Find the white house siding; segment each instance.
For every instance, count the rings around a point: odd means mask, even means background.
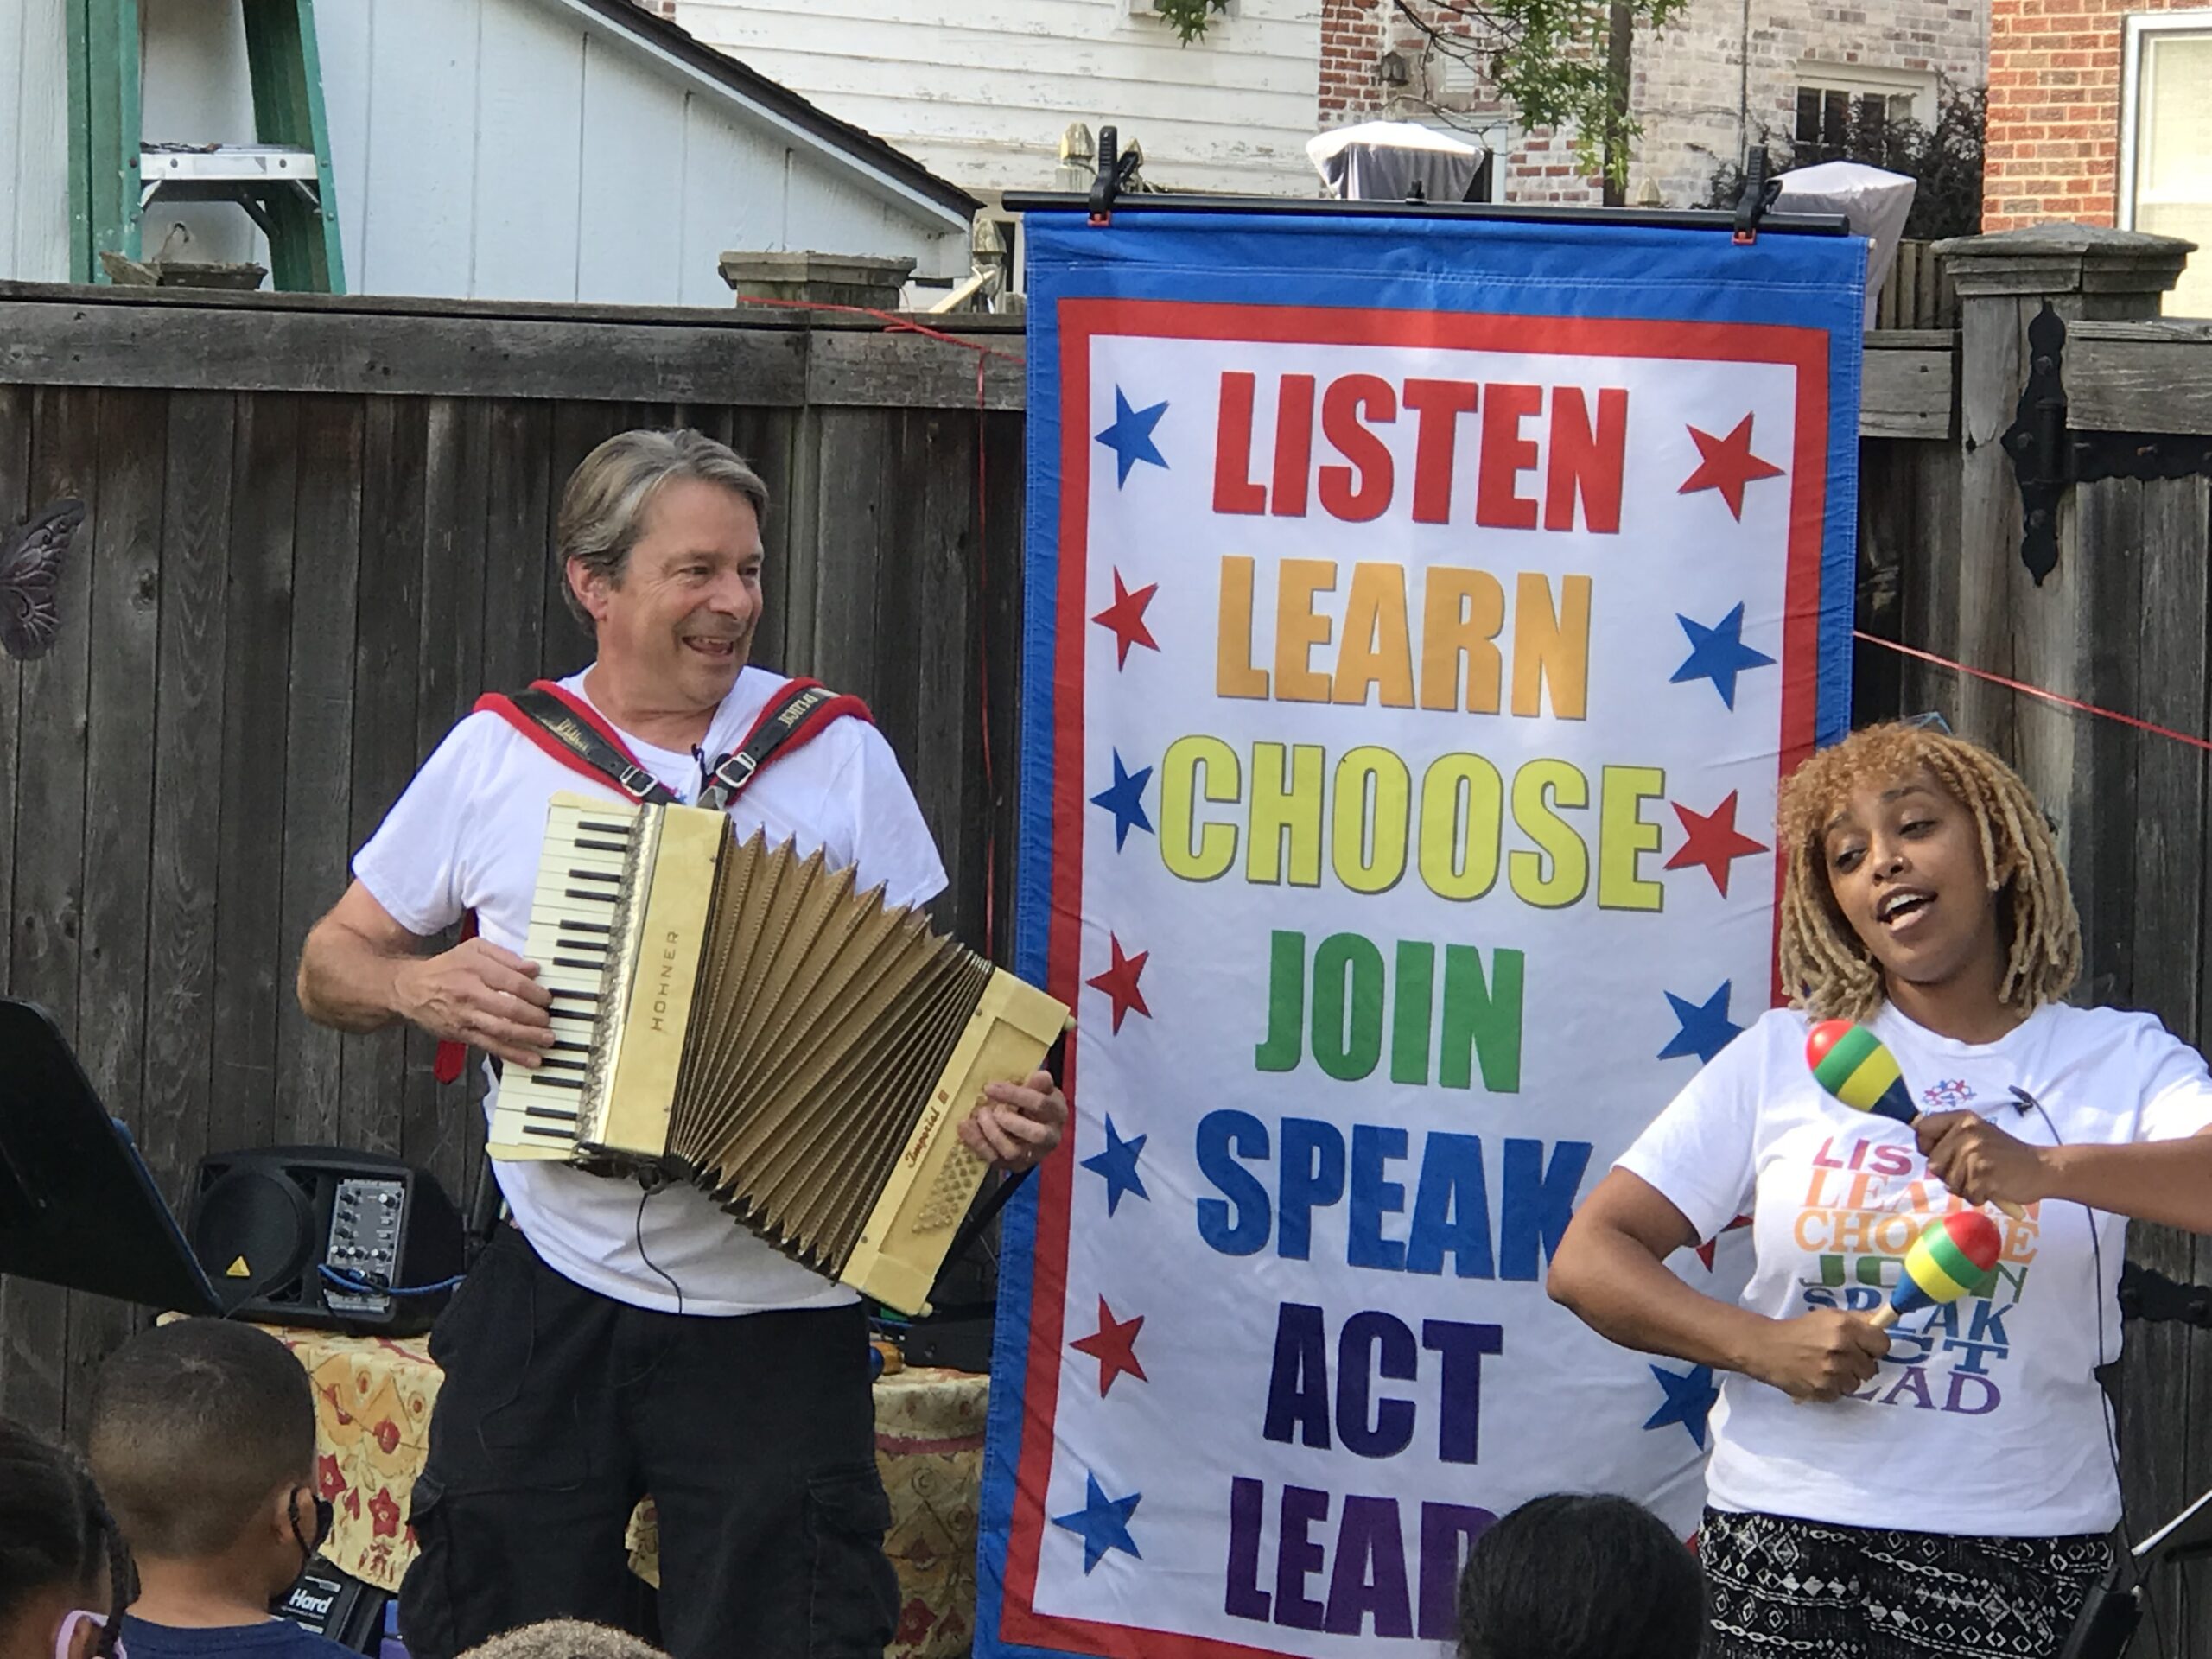
[[[1302,149],[1315,130],[1322,0],[1237,0],[1198,42],[1185,48],[1143,0],[675,0],[674,18],[682,27],[841,117],[882,137],[938,174],[974,191],[1052,188],[1062,134],[1071,123],[1112,126],[1142,145],[1149,181],[1174,189],[1316,195],[1319,182]]]
[[[67,281],[69,225],[67,65],[61,0],[0,0],[0,276],[33,281]]]
[[[716,259],[730,248],[916,257],[920,274],[959,274],[969,265],[966,231],[940,211],[899,199],[861,172],[743,108],[707,81],[563,0],[321,0],[318,32],[348,289],[359,293],[650,304],[731,304]],[[147,141],[251,141],[253,127],[241,10],[230,0],[142,0],[144,48],[143,132]],[[48,86],[66,98],[59,60],[62,0],[0,0],[0,46],[15,29],[52,34],[53,74],[0,65],[0,136],[33,118],[54,129],[48,155],[17,146],[20,162],[0,169],[0,275],[66,280],[67,166],[60,118],[25,95]],[[149,253],[177,221],[193,232],[192,258],[268,260],[264,241],[237,209],[155,202],[143,228]],[[19,226],[29,219],[39,234],[36,261],[26,260]]]

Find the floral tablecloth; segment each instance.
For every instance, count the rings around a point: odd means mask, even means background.
[[[902,1594],[901,1620],[887,1659],[952,1659],[970,1651],[976,1594],[975,1554],[988,1378],[963,1372],[914,1368],[885,1375],[876,1383],[877,1457],[893,1514],[886,1548],[899,1573]],[[429,1418],[442,1378],[423,1340],[359,1338],[294,1327],[272,1327],[308,1371],[317,1400],[318,1490],[333,1503],[335,1525],[323,1553],[340,1569],[385,1590],[396,1590],[416,1549],[406,1517],[409,1496],[426,1455]],[[658,1583],[657,1537],[649,1499],[630,1527],[632,1564],[643,1578]]]

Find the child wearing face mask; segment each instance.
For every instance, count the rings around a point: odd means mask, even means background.
[[[313,1396],[307,1375],[280,1341],[250,1325],[192,1319],[149,1330],[122,1345],[103,1366],[95,1389],[90,1437],[92,1466],[138,1567],[140,1586],[121,1624],[129,1659],[215,1659],[215,1656],[254,1655],[258,1659],[336,1659],[348,1649],[270,1614],[270,1604],[299,1576],[327,1531],[328,1510],[315,1491]]]
[[[1580,1208],[1552,1259],[1550,1293],[1614,1342],[1711,1368],[1719,1378],[1700,1551],[1713,1598],[1708,1659],[1819,1653],[1825,1659],[2050,1659],[2063,1649],[2089,1585],[2113,1570],[2111,1534],[2121,1515],[2116,1447],[2096,1371],[2119,1356],[2117,1287],[2130,1217],[2212,1234],[2212,1077],[2202,1058],[2150,1014],[2069,1003],[2082,960],[2078,918],[2050,825],[2020,778],[1986,748],[1923,726],[1869,728],[1810,757],[1783,783],[1777,830],[1783,877],[1778,976],[1794,1006],[1770,1010],[1728,1043],[1632,1144]],[[1983,1204],[2012,1205],[1993,1270],[1951,1254],[1966,1294],[1878,1328],[1872,1319],[1924,1230]],[[1910,1094],[1913,1122],[1850,1110],[1815,1081],[1806,1052],[1812,1022],[1864,1023],[1892,1054]],[[1736,1301],[1705,1295],[1701,1271],[1673,1272],[1667,1259],[1742,1217],[1750,1227],[1754,1270]]]
[[[127,1550],[88,1470],[74,1453],[10,1420],[0,1418],[0,1659],[122,1659],[113,1616],[131,1595],[131,1567]]]

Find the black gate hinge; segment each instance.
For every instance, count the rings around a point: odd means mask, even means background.
[[[2212,472],[2212,436],[2108,431],[2082,432],[2069,429],[2068,398],[2063,382],[2063,349],[2068,333],[2063,320],[2046,300],[2029,327],[2030,372],[2016,407],[2016,419],[1999,442],[2012,461],[2023,508],[2022,560],[2038,587],[2058,563],[2058,510],[2065,493],[2077,484],[2114,479],[2175,479]]]

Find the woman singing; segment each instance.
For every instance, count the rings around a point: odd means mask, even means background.
[[[2127,1217],[2212,1232],[2212,1082],[2202,1059],[2149,1015],[2062,1005],[2080,969],[2079,922],[2044,817],[2016,774],[1980,747],[1925,728],[1890,725],[1865,730],[1807,761],[1783,785],[1778,823],[1786,864],[1780,944],[1783,976],[1801,1007],[1769,1012],[1707,1065],[1646,1130],[1579,1211],[1552,1264],[1549,1292],[1614,1342],[1726,1371],[1713,1416],[1701,1554],[1711,1583],[1716,1659],[1819,1655],[1823,1659],[2037,1659],[2058,1653],[2089,1582],[2110,1568],[2120,1504],[2111,1434],[2094,1370],[2119,1352],[2118,1285]],[[1917,1232],[1948,1211],[2004,1198],[2028,1207],[2025,1222],[2007,1221],[1996,1275],[1959,1302],[1906,1316],[1886,1334],[1869,1322]],[[1849,1110],[1816,1086],[1804,1053],[1809,1025],[1829,1017],[1867,1022],[1894,1054],[1923,1115],[1913,1127]],[[1751,1217],[1756,1268],[1738,1304],[1707,1298],[1663,1264],[1674,1251],[1712,1238],[1740,1215]]]

